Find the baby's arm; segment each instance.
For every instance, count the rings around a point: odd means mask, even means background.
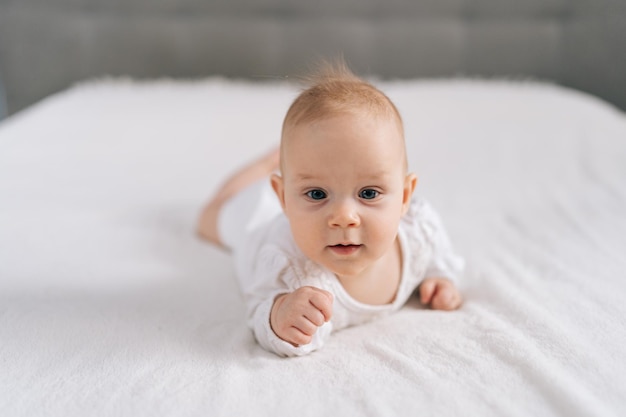
[[[333,295],[325,290],[309,286],[304,286],[290,293],[277,296],[273,304],[270,316],[270,324],[275,334],[281,339],[295,346],[305,345],[310,343],[318,328],[331,319],[332,311]]]
[[[462,296],[452,281],[451,281],[446,278],[433,277],[429,278],[425,278],[419,286],[419,295],[421,303],[427,305],[436,310],[454,310],[459,308],[462,303]]]
[[[425,277],[418,288],[420,300],[423,304],[427,305],[436,310],[456,310],[462,305],[462,297],[455,283],[458,279],[464,267],[464,261],[454,252],[452,245],[439,215],[427,201],[418,199],[412,207],[416,222],[420,223],[426,242],[432,246],[432,258],[425,272]]]

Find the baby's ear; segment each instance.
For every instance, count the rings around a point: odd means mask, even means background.
[[[284,185],[283,178],[276,174],[272,174],[270,178],[271,183],[272,187],[278,198],[280,203],[284,212],[285,208]]]
[[[402,212],[403,216],[407,212],[410,205],[411,199],[417,183],[417,176],[413,173],[408,173],[405,178],[403,191]]]

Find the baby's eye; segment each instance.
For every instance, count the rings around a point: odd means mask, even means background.
[[[305,194],[313,200],[321,200],[327,197],[327,194],[322,190],[318,189],[314,189],[314,190],[309,191]]]
[[[377,190],[371,189],[364,189],[359,192],[359,197],[363,199],[369,200],[374,199],[378,197],[379,193]]]

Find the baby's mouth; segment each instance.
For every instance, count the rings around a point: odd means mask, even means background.
[[[332,245],[328,246],[332,252],[333,252],[338,255],[349,255],[354,253],[358,251],[362,246],[363,245],[357,244],[335,244],[337,245]]]

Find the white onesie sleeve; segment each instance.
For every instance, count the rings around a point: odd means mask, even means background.
[[[275,334],[271,328],[269,320],[271,310],[273,303],[273,299],[268,299],[259,305],[254,313],[252,323],[255,336],[259,344],[264,348],[281,356],[289,357],[306,355],[322,347],[332,331],[332,322],[327,322],[318,328],[310,343],[305,345],[295,346],[281,339]]]
[[[304,282],[301,278],[307,274],[296,273],[295,269],[302,266],[305,258],[296,246],[287,220],[282,213],[282,209],[268,179],[264,178],[246,188],[227,202],[221,211],[218,224],[220,237],[233,252],[237,279],[247,310],[247,321],[260,345],[270,351],[282,356],[294,356],[306,354],[321,347],[331,333],[332,325],[328,323],[318,329],[311,343],[296,347],[282,340],[275,335],[270,324],[270,313],[275,299],[278,295],[291,292],[304,285],[318,286],[319,282]]]
[[[255,276],[254,281],[259,285],[252,286],[244,293],[248,310],[248,322],[259,344],[264,348],[281,356],[299,356],[308,354],[322,347],[332,331],[332,323],[328,322],[318,328],[310,343],[305,345],[295,346],[279,338],[272,329],[270,323],[270,314],[275,298],[279,295],[292,292],[301,286],[293,271],[289,258],[279,247],[269,245],[261,250],[253,272]]]
[[[423,278],[434,277],[444,277],[449,279],[457,284],[465,263],[463,259],[454,252],[451,242],[441,220],[438,214],[427,201],[420,199],[415,206],[415,213],[424,231],[424,237],[426,241],[432,249],[432,256]]]

